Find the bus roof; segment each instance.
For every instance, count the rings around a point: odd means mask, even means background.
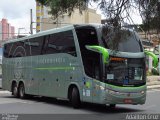
[[[42,36],[55,33],[60,32],[62,32],[68,30],[73,30],[76,26],[76,28],[83,27],[87,27],[88,26],[96,28],[102,27],[104,24],[92,23],[90,24],[74,24],[61,27],[48,30],[42,31],[38,33],[24,37],[20,38],[16,38],[16,39],[9,40],[3,43],[3,44],[10,43],[18,41],[23,41],[24,40],[33,38]],[[126,29],[130,31],[131,32],[133,32],[133,30],[126,28],[122,28],[122,30],[125,30]],[[105,24],[108,26],[110,25]],[[111,25],[110,27],[112,27]]]
[[[66,31],[67,30],[71,30],[75,28],[73,27],[80,27],[91,26],[96,28],[102,26],[102,24],[72,24],[74,25],[69,25],[61,27],[48,30],[43,31],[35,34],[20,38],[18,38],[6,41],[5,43],[4,41],[4,44],[8,43],[17,42],[15,41],[20,41],[33,38],[41,36],[55,33],[60,32]]]

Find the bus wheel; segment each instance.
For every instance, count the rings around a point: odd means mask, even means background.
[[[25,91],[24,84],[22,82],[19,86],[19,93],[18,93],[20,98],[22,99],[25,98]]]
[[[70,100],[73,107],[75,108],[79,108],[81,103],[80,101],[80,97],[78,89],[75,87],[72,89],[71,98],[71,100]]]
[[[111,108],[115,108],[116,106],[116,104],[110,104],[109,107]]]
[[[12,89],[12,94],[14,97],[18,97],[18,88],[16,83],[14,83]]]

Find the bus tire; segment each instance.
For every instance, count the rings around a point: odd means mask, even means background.
[[[80,101],[80,97],[78,89],[75,87],[73,87],[71,95],[71,103],[74,109],[75,108],[79,108],[81,103]]]
[[[12,90],[12,95],[17,98],[18,96],[18,88],[16,83],[13,83]]]
[[[24,99],[25,97],[25,88],[23,83],[20,83],[18,91],[18,94],[21,99]]]
[[[116,104],[110,104],[109,107],[111,108],[115,108],[116,106]]]

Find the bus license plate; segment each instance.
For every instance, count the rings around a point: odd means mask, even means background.
[[[124,103],[125,103],[129,104],[133,102],[131,99],[124,99]]]

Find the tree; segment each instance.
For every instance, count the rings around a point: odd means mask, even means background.
[[[68,13],[70,16],[74,10],[74,8],[78,8],[80,11],[81,12],[87,8],[89,4],[96,3],[98,8],[103,11],[103,13],[110,21],[114,26],[116,26],[120,25],[121,21],[127,16],[128,16],[128,12],[125,17],[123,13],[132,6],[132,1],[134,0],[107,0],[109,1],[103,0],[37,0],[37,1],[46,6],[50,7],[51,9],[49,13],[53,15],[54,17],[55,18],[59,16],[59,15],[63,15],[64,13]]]
[[[68,15],[71,15],[74,10],[74,8],[78,8],[80,11],[81,12],[87,8],[87,3],[88,5],[89,0],[36,0],[39,2],[43,5],[47,6],[51,8],[49,12],[49,13],[53,15],[54,18],[56,18],[60,15],[63,15],[64,13],[68,13]]]
[[[143,26],[144,30],[157,29],[159,28],[158,25],[160,19],[159,18],[159,14],[160,10],[158,10],[158,0],[141,0],[141,2],[139,3],[141,6],[140,10],[139,8],[143,21]]]
[[[157,10],[158,4],[158,0],[36,0],[42,4],[51,8],[49,13],[52,14],[56,19],[59,15],[63,15],[64,13],[68,13],[68,15],[71,15],[74,10],[74,8],[78,8],[80,11],[80,13],[87,8],[89,4],[95,3],[97,4],[97,8],[101,10],[104,16],[108,19],[109,19],[111,25],[112,24],[114,26],[122,26],[120,25],[124,23],[124,20],[128,20],[129,22],[133,24],[133,22],[131,16],[136,9],[138,9],[143,19],[143,22],[146,29],[150,29],[150,24],[152,29],[153,25],[156,29],[157,25],[156,25],[159,20],[157,19],[158,15],[158,8]]]

